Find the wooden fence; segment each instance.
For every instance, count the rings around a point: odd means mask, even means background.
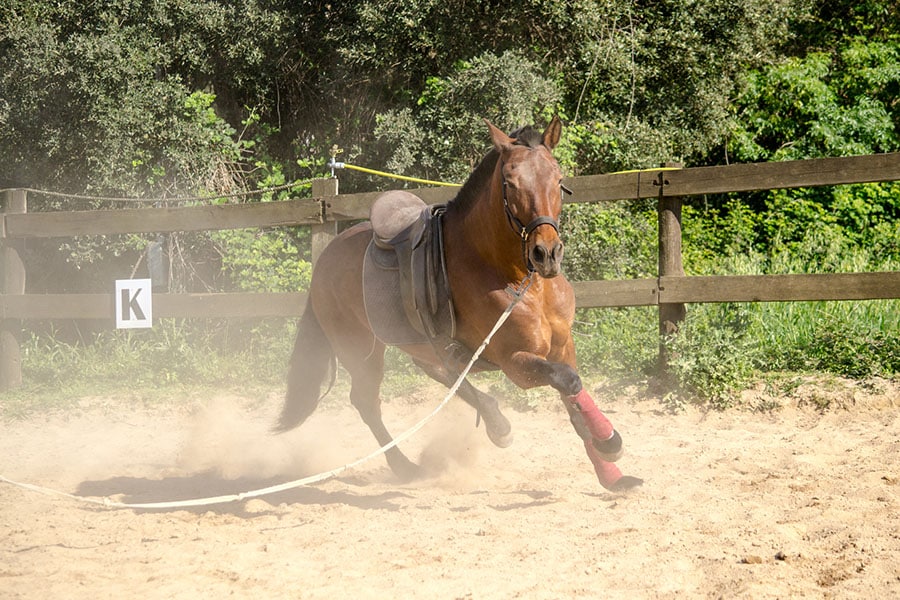
[[[659,218],[659,276],[640,280],[575,282],[576,299],[579,307],[659,306],[661,332],[675,331],[688,303],[882,299],[900,297],[900,272],[742,276],[686,277],[681,260],[681,198],[706,194],[900,180],[900,152],[866,156],[649,171],[576,177],[565,180],[575,202],[603,202],[647,198],[657,198]],[[315,180],[311,199],[229,205],[28,213],[26,193],[20,189],[7,192],[2,221],[2,279],[0,283],[0,390],[21,384],[20,356],[17,339],[23,319],[114,319],[113,288],[97,294],[25,294],[26,273],[18,251],[24,239],[98,234],[149,233],[305,225],[312,228],[313,259],[336,232],[338,222],[367,218],[369,207],[379,192],[338,195],[337,179]],[[220,293],[212,294],[154,294],[154,317],[230,317],[299,316],[306,298],[302,293]],[[441,187],[412,190],[430,204],[447,201],[455,194],[454,188]]]

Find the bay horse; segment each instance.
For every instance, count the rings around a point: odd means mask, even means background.
[[[622,454],[622,438],[596,406],[577,373],[576,355],[571,330],[575,308],[574,290],[562,273],[563,244],[557,231],[564,187],[560,167],[551,153],[560,140],[562,124],[556,116],[542,133],[527,126],[509,136],[486,120],[493,146],[443,212],[443,240],[447,276],[455,314],[455,339],[471,351],[479,346],[511,300],[506,290],[529,279],[530,286],[481,356],[522,389],[548,385],[557,390],[603,488],[622,491],[642,483],[642,479],[623,475],[614,463]],[[383,376],[385,344],[377,338],[369,324],[363,298],[363,259],[374,232],[370,222],[362,222],[340,233],[323,251],[314,268],[307,304],[298,326],[297,337],[289,365],[285,403],[276,430],[285,432],[301,424],[316,409],[329,373],[333,379],[337,358],[351,377],[350,401],[382,446],[393,440],[382,419],[379,392]],[[477,410],[493,443],[504,448],[512,442],[511,427],[495,400],[465,381],[456,393]],[[397,345],[430,376],[448,387],[457,379],[430,344]],[[386,451],[386,460],[394,473],[405,480],[416,476],[419,469],[396,446]]]

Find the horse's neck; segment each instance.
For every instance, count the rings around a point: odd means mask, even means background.
[[[508,222],[501,202],[492,196],[490,187],[464,215],[457,214],[453,229],[458,244],[472,250],[482,264],[476,267],[490,270],[509,282],[519,282],[527,273],[523,259],[521,241],[516,237]]]

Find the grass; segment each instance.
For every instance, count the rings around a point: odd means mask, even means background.
[[[32,334],[21,343],[23,387],[4,394],[0,407],[0,415],[7,417],[23,416],[36,411],[70,407],[80,396],[127,395],[140,404],[163,402],[175,395],[191,394],[200,389],[234,390],[264,395],[276,386],[282,386],[294,328],[286,318],[225,323],[196,320],[162,319],[150,330],[114,330],[99,332],[88,341],[63,339],[69,337],[52,330],[42,335]]]
[[[282,391],[294,333],[293,323],[285,318],[239,323],[163,320],[152,330],[101,331],[90,343],[61,341],[53,333],[29,336],[22,345],[24,386],[1,397],[0,416],[14,419],[39,411],[70,408],[79,396],[128,395],[139,404],[153,404],[200,390],[227,390],[264,395]],[[900,374],[900,299],[859,302],[815,302],[690,305],[679,334],[666,342],[669,358],[669,392],[663,403],[673,410],[692,402],[723,410],[736,404],[739,391],[773,372],[829,373],[858,380],[872,377],[895,378]],[[587,379],[605,378],[652,383],[658,375],[655,370],[659,345],[656,309],[650,308],[580,310],[573,330],[582,374]],[[382,396],[386,403],[394,398],[414,396],[427,381],[406,356],[395,350],[388,350]],[[503,399],[516,410],[531,411],[547,399],[547,389],[520,391],[498,374],[475,375],[474,383]],[[344,372],[330,398],[346,399],[350,385]]]
[[[671,392],[664,398],[668,407],[675,409],[688,403],[701,404],[720,409],[730,408],[736,401],[738,392],[770,372],[828,373],[855,379],[875,377],[896,378],[900,373],[900,300],[876,300],[870,301],[706,304],[689,306],[686,319],[678,334],[665,342],[668,350]],[[652,309],[595,310],[581,312],[575,328],[575,338],[582,368],[612,378],[654,377],[657,352],[657,312]]]
[[[864,302],[817,302],[769,304],[758,307],[755,325],[755,334],[772,368],[779,370],[800,371],[824,371],[859,379],[874,376],[893,377],[900,373],[900,300],[875,300]]]

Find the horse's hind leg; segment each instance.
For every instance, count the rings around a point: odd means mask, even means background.
[[[383,377],[384,345],[376,340],[371,352],[365,357],[357,360],[343,362],[351,377],[351,388],[350,397],[352,403],[381,446],[389,444],[393,439],[382,418],[379,392]],[[419,473],[419,467],[408,459],[398,447],[394,446],[385,452],[386,459],[393,472],[402,479],[407,480],[415,478]]]
[[[475,408],[484,420],[488,437],[495,445],[501,448],[509,447],[512,443],[513,437],[511,426],[507,418],[501,413],[496,399],[489,395],[479,390],[467,380],[463,380],[456,392],[462,399]],[[455,383],[455,378],[448,374],[446,370],[418,361],[414,361],[428,376],[449,388]]]
[[[464,379],[458,390],[458,394],[468,403],[477,409],[485,422],[487,434],[492,443],[501,448],[509,447],[513,441],[513,435],[511,426],[507,418],[501,413],[496,399],[478,389]]]

